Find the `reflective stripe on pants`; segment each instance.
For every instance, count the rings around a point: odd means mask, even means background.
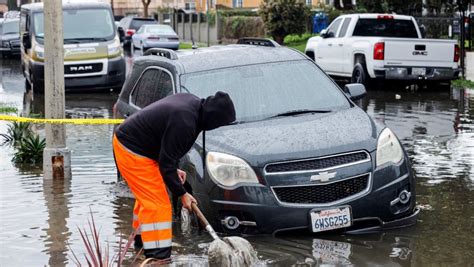
[[[134,217],[133,226],[136,230],[138,227],[145,250],[162,249],[168,249],[170,253],[156,253],[160,255],[167,255],[171,253],[172,236],[172,208],[166,188],[158,166],[157,162],[151,159],[136,154],[131,151],[122,145],[114,134],[113,143],[114,152],[116,159],[118,169],[130,188],[136,199],[134,210]]]

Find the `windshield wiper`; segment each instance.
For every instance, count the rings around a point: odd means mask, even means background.
[[[332,111],[330,110],[320,110],[306,109],[303,109],[299,110],[294,110],[288,111],[281,113],[275,115],[270,117],[271,118],[288,116],[292,116],[296,115],[312,113],[328,113]]]
[[[9,34],[20,34],[17,32],[5,32],[3,33],[4,35]]]

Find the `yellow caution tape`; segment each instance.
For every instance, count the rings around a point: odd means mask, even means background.
[[[4,115],[0,115],[0,120],[7,121],[21,122],[38,123],[62,124],[73,124],[77,125],[88,124],[119,124],[123,122],[125,120],[121,119],[66,119],[54,119],[32,118],[20,117]]]

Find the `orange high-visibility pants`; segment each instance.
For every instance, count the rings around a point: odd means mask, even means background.
[[[118,169],[130,188],[136,199],[134,210],[133,226],[141,235],[146,256],[158,258],[168,258],[171,252],[172,238],[172,209],[167,190],[156,161],[137,154],[124,147],[114,135],[113,140],[113,145],[114,153]]]

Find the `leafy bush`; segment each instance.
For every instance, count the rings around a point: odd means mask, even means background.
[[[43,151],[46,145],[45,139],[40,137],[38,134],[29,134],[23,138],[16,148],[16,152],[14,154],[13,161],[16,163],[30,163],[34,164],[41,163],[43,159]]]
[[[307,33],[305,33],[301,35],[293,34],[287,35],[284,39],[284,44],[291,44],[305,42],[310,38],[317,35],[318,34]]]
[[[219,16],[224,17],[242,16],[249,17],[254,17],[258,16],[258,13],[254,11],[246,9],[231,9],[227,10],[218,10]]]
[[[19,110],[15,107],[11,106],[4,103],[0,103],[0,113],[15,113]]]
[[[306,29],[306,24],[307,20],[310,16],[310,11],[309,7],[305,5],[303,1],[293,0],[263,0],[260,6],[259,14],[264,22],[268,34],[273,37],[274,40],[280,44],[282,44],[286,35],[291,34],[303,34]]]
[[[259,17],[235,16],[231,16],[233,17],[228,17],[222,18],[222,23],[221,32],[222,36],[226,39],[238,39],[244,37],[261,37],[265,36],[264,27],[262,19]]]

